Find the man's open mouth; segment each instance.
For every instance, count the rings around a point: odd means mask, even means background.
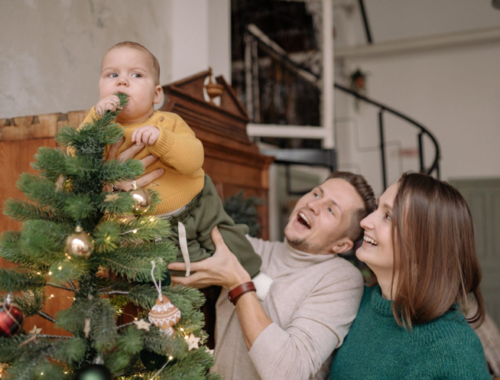
[[[298,222],[303,225],[310,229],[311,227],[310,222],[306,215],[304,213],[300,212],[297,217]]]

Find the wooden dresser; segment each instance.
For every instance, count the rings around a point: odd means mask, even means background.
[[[204,145],[205,153],[204,170],[214,181],[222,200],[242,190],[246,196],[258,196],[266,201],[259,209],[260,220],[263,238],[268,238],[268,170],[273,158],[260,154],[256,145],[249,140],[246,131],[246,125],[249,120],[245,109],[237,99],[234,91],[222,77],[217,77],[215,83],[206,87],[205,84],[211,76],[211,69],[174,83],[164,86],[165,102],[161,109],[179,114],[190,126]],[[22,193],[14,186],[21,173],[26,172],[36,173],[29,164],[34,160],[33,156],[41,146],[56,147],[54,137],[63,125],[78,127],[87,114],[88,110],[64,113],[56,113],[5,119],[0,119],[0,172],[2,176],[0,183],[0,206],[9,198],[23,198]],[[55,316],[59,310],[69,307],[72,301],[72,294],[63,290],[47,287],[46,292],[48,298],[44,311],[50,315]],[[25,320],[24,327],[28,332],[35,325],[42,328],[42,334],[61,334],[65,332],[54,328],[53,324],[40,317],[32,317]],[[2,214],[0,218],[0,232],[21,229],[21,224],[10,219]],[[13,266],[0,258],[0,265],[5,268]],[[210,98],[209,94],[221,93],[215,99],[216,105]],[[213,316],[213,311],[205,311],[209,314]],[[207,319],[208,324],[214,322]]]

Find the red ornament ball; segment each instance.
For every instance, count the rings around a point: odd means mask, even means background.
[[[0,337],[10,337],[16,333],[22,326],[24,318],[23,314],[17,306],[9,302],[5,302],[0,305]]]

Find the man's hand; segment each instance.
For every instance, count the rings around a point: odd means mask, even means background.
[[[120,141],[111,146],[106,160],[117,159],[122,162],[132,158],[137,154],[144,149],[144,145],[133,145],[121,153],[117,157],[117,153],[124,141],[123,137]],[[136,185],[139,187],[145,187],[163,175],[165,169],[157,169],[136,179]],[[132,181],[123,181],[115,183],[115,185],[119,190],[128,191],[132,189]],[[150,155],[141,160],[145,168],[157,161],[158,157]]]
[[[196,288],[202,288],[213,285],[218,285],[232,290],[243,283],[251,281],[250,275],[246,271],[241,265],[235,255],[229,249],[226,245],[217,227],[212,230],[211,236],[217,249],[213,256],[199,262],[191,263],[191,271],[195,273],[188,277],[172,277],[172,282]],[[182,263],[171,263],[167,268],[171,270],[186,271],[186,264]]]
[[[159,136],[160,132],[157,127],[150,125],[146,125],[148,126],[141,127],[135,130],[132,134],[131,141],[136,143],[138,145],[144,145],[149,146],[154,144],[157,140]]]
[[[109,95],[99,100],[95,107],[95,111],[97,115],[102,116],[104,115],[106,111],[110,111],[114,112],[115,111],[119,108],[120,102],[118,96],[114,95]]]

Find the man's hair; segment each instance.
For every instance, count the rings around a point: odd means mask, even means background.
[[[480,324],[484,318],[485,308],[479,285],[481,280],[481,271],[476,252],[472,218],[466,202],[458,190],[447,183],[423,174],[402,174],[392,212],[392,235],[394,251],[394,273],[398,274],[397,279],[393,278],[397,282],[395,298],[392,307],[394,317],[399,324],[411,329],[413,323],[425,323],[438,318],[458,303],[463,305],[467,303],[467,294],[474,293],[477,305],[476,313],[468,322]]]
[[[376,209],[376,201],[372,187],[367,182],[363,176],[349,172],[339,171],[333,171],[326,180],[338,178],[344,180],[353,186],[363,202],[365,208],[360,208],[353,211],[351,215],[350,224],[346,232],[347,237],[354,242],[362,238],[363,230],[360,225],[361,220]]]
[[[156,57],[146,48],[142,45],[138,43],[129,41],[125,41],[118,43],[108,49],[107,53],[111,50],[116,48],[127,47],[143,51],[148,53],[152,59],[153,63],[153,67],[156,73],[155,84],[159,84],[160,68],[159,63]]]

